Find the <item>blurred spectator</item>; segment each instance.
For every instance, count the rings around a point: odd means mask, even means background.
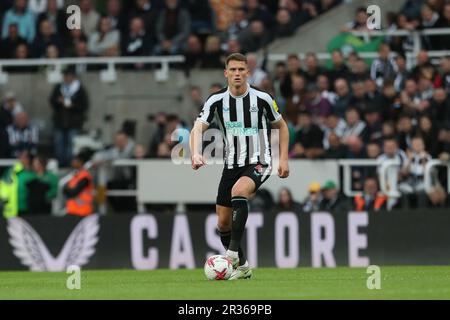
[[[331,56],[332,66],[330,70],[329,69],[327,73],[329,80],[330,84],[333,86],[331,90],[335,91],[335,81],[340,78],[348,80],[350,71],[349,70],[345,63],[343,55],[341,51],[339,50],[334,50]]]
[[[320,204],[322,200],[321,188],[320,183],[316,182],[313,182],[309,184],[308,189],[309,194],[308,195],[304,200],[302,204],[302,211],[306,213],[310,213],[321,210],[320,209]]]
[[[277,13],[276,18],[276,23],[275,36],[280,38],[293,36],[292,35],[295,33],[296,27],[293,20],[292,21],[291,16],[289,10],[282,8],[280,8]]]
[[[332,132],[330,132],[326,141],[327,148],[326,149],[324,157],[327,159],[340,159],[345,158],[347,154],[347,150],[346,146],[342,143],[339,137],[336,133]]]
[[[272,26],[273,26],[274,22],[274,18],[263,4],[261,4],[259,0],[247,0],[246,3],[246,7],[248,19],[252,21],[252,20],[256,20],[260,21],[264,24],[265,28],[269,28],[269,31]]]
[[[192,21],[191,26],[192,32],[196,34],[211,34],[214,30],[212,18],[212,10],[208,0],[187,0],[187,4]]]
[[[386,210],[387,201],[387,197],[379,192],[378,183],[377,179],[373,177],[369,177],[365,179],[363,193],[359,194],[354,197],[354,209],[357,211],[375,211]]]
[[[0,127],[0,159],[10,158],[9,157],[11,152],[8,138],[8,135],[5,128],[1,126]],[[3,168],[0,168],[0,176],[1,176],[3,172]]]
[[[381,154],[381,150],[380,146],[377,142],[371,141],[372,142],[368,142],[366,146],[366,154],[368,159],[377,159],[380,154]]]
[[[195,68],[199,68],[201,66],[203,57],[203,51],[202,44],[200,38],[196,35],[192,34],[188,37],[187,42],[187,46],[185,52],[184,50],[185,64],[185,68],[188,70]]]
[[[112,29],[110,20],[106,17],[101,17],[99,25],[97,32],[93,33],[89,38],[88,48],[90,53],[99,56],[103,56],[107,55],[107,51],[114,47],[118,48],[120,45],[120,34],[118,30]]]
[[[98,27],[100,19],[100,15],[92,4],[92,0],[79,0],[79,6],[81,10],[81,29],[86,36],[89,37],[95,32]]]
[[[190,123],[194,123],[197,118],[203,107],[204,102],[201,89],[197,86],[191,86],[190,91],[190,103],[189,107],[190,115]]]
[[[14,119],[17,114],[21,112],[24,112],[24,109],[20,102],[17,101],[15,93],[11,91],[8,91],[5,95],[2,105],[0,108],[0,128],[5,128],[10,125],[13,124]]]
[[[142,18],[136,17],[131,20],[130,25],[130,30],[127,36],[123,37],[122,46],[122,54],[125,56],[144,56],[150,54],[151,46],[152,45],[148,35],[145,29],[144,22]]]
[[[335,92],[331,91],[330,90],[330,86],[328,77],[325,75],[319,75],[317,78],[316,84],[320,93],[321,96],[327,100],[328,100],[333,106],[337,99],[337,96]]]
[[[29,123],[29,119],[27,113],[22,111],[16,114],[14,118],[14,123],[8,126],[6,130],[8,134],[9,144],[11,151],[10,158],[16,158],[24,151],[26,151],[33,155],[36,154],[39,141],[39,132],[37,127]]]
[[[78,43],[83,42],[87,43],[87,38],[85,34],[83,33],[81,29],[73,29],[68,32],[68,35],[65,40],[64,47],[64,55],[69,57],[73,57],[76,55],[77,47]]]
[[[144,27],[148,40],[153,44],[156,40],[156,25],[158,18],[159,13],[160,15],[160,8],[157,7],[157,1],[151,0],[135,0],[135,9],[131,10],[129,21],[133,18],[138,17],[142,19],[144,23]]]
[[[50,98],[50,103],[53,110],[53,123],[55,130],[54,134],[55,142],[55,153],[61,167],[69,166],[69,162],[72,157],[72,145],[74,137],[82,130],[86,117],[86,113],[89,107],[89,102],[87,93],[80,81],[76,76],[73,68],[69,67],[64,72],[64,79],[62,83],[56,85],[53,90],[52,94]]]
[[[406,67],[406,57],[402,54],[401,53],[396,56],[395,61],[396,67],[397,65],[397,70],[394,76],[394,83],[395,89],[398,93],[399,92],[404,89],[405,82],[406,80],[410,75],[410,74]]]
[[[227,35],[228,39],[236,39],[240,36],[244,29],[245,31],[249,25],[249,20],[247,19],[247,15],[246,11],[244,7],[237,7],[233,9],[233,11],[232,20],[227,30]]]
[[[348,107],[345,113],[346,128],[344,131],[343,136],[344,142],[347,137],[352,136],[356,136],[362,139],[362,140],[366,140],[367,130],[367,126],[365,122],[361,120],[360,111],[355,107]]]
[[[442,75],[443,83],[442,85],[444,89],[448,92],[450,92],[450,57],[442,57],[440,61],[440,66],[442,71]]]
[[[226,44],[226,50],[225,56],[227,56],[233,53],[241,53],[245,54],[245,52],[243,51],[239,42],[237,39],[229,39]]]
[[[203,68],[223,69],[224,63],[224,59],[223,52],[220,47],[220,39],[216,36],[211,35],[207,37],[205,44],[205,48],[201,66]]]
[[[435,125],[433,123],[430,117],[426,115],[422,115],[418,120],[418,133],[422,138],[425,144],[425,150],[429,153],[435,158],[438,154],[438,133],[439,128]]]
[[[331,133],[332,133],[336,134],[339,139],[339,141],[342,137],[346,128],[346,124],[344,120],[340,118],[335,114],[334,113],[330,113],[327,117],[324,123],[324,124],[321,125],[321,129],[323,130],[324,134],[324,140],[323,144],[326,149],[328,149],[329,145],[328,144],[328,138]]]
[[[428,114],[433,120],[435,122],[440,126],[446,126],[450,125],[450,99],[447,93],[444,88],[436,88],[433,93],[433,97],[430,101],[430,106],[428,109]]]
[[[316,82],[318,75],[323,74],[325,73],[323,69],[319,66],[317,57],[315,53],[310,52],[306,54],[305,59],[306,71],[305,76],[308,82]]]
[[[280,190],[278,197],[277,211],[290,212],[300,212],[302,207],[300,203],[295,201],[293,198],[292,193],[288,188],[285,187]]]
[[[106,6],[106,16],[110,21],[111,29],[120,31],[121,35],[125,35],[128,30],[128,20],[124,12],[121,0],[108,0]]]
[[[27,204],[27,195],[26,184],[32,176],[30,169],[31,158],[29,153],[26,150],[19,154],[19,162],[7,170],[2,177],[0,185],[0,200],[3,204],[3,216],[6,218],[13,218],[26,212]]]
[[[306,81],[303,76],[298,74],[291,75],[293,76],[288,76],[289,82],[291,85],[291,96],[288,97],[286,103],[286,109],[285,116],[288,121],[295,124],[297,120],[298,111],[304,108],[305,99],[306,91]]]
[[[266,212],[272,210],[275,204],[272,194],[266,189],[264,188],[260,188],[262,189],[257,190],[255,194],[249,201],[249,207],[251,211],[255,212]]]
[[[312,122],[312,118],[310,112],[304,111],[299,113],[298,120],[298,129],[295,141],[295,144],[291,153],[291,157],[297,157],[311,159],[316,159],[321,157],[324,153],[323,144],[322,145],[323,137],[323,132],[317,125]]]
[[[412,147],[411,146],[412,139],[416,134],[416,130],[414,126],[413,125],[413,121],[412,117],[408,114],[404,113],[400,115],[400,116],[397,123],[397,139],[399,143],[399,147],[403,150],[406,150]]]
[[[354,135],[350,135],[345,138],[344,143],[346,144],[347,148],[347,154],[346,158],[351,159],[362,159],[366,158],[366,157],[363,140],[358,136]],[[355,176],[355,178],[359,179],[360,177]]]
[[[347,80],[342,78],[340,78],[335,81],[334,86],[336,91],[337,97],[337,99],[333,107],[333,113],[336,113],[340,118],[344,118],[345,112],[350,102],[352,96],[351,95]]]
[[[249,71],[249,76],[247,80],[249,84],[254,86],[260,88],[262,81],[267,77],[267,73],[263,70],[261,68],[258,64],[258,57],[255,53],[250,53],[246,55],[247,57],[247,63]]]
[[[39,25],[39,32],[33,44],[33,54],[35,57],[42,58],[46,53],[46,48],[50,45],[56,45],[58,49],[61,53],[62,49],[62,41],[54,31],[52,24],[47,20],[42,20]]]
[[[26,39],[20,36],[19,33],[18,25],[14,23],[11,23],[8,27],[8,32],[6,37],[3,37],[0,43],[0,57],[3,59],[10,59],[14,58],[16,49],[18,45],[26,43]]]
[[[369,78],[370,78],[370,71],[368,70],[368,66],[364,60],[363,58],[357,57],[353,65],[350,70],[350,73],[349,78],[350,82],[360,81],[364,81]]]
[[[411,148],[407,150],[408,158],[408,162],[405,168],[405,180],[399,184],[399,189],[403,195],[403,208],[423,208],[427,206],[427,197],[425,191],[424,177],[425,169],[425,165],[431,160],[431,156],[425,150],[425,145],[423,139],[418,136],[412,139],[411,144]]]
[[[251,21],[249,27],[242,32],[239,36],[238,40],[244,52],[255,52],[262,48],[266,47],[271,40],[271,36],[261,20],[255,20]]]
[[[66,15],[63,9],[63,0],[48,0],[44,1],[40,0],[35,0],[35,2],[40,2],[40,6],[45,10],[40,10],[37,20],[37,25],[39,26],[43,20],[47,20],[51,24],[53,32],[59,36],[59,37],[64,38],[68,36],[68,29],[66,25]],[[46,3],[46,6],[43,6],[43,3]],[[29,4],[31,5],[31,1]]]
[[[154,53],[158,55],[164,54],[168,54],[172,55],[181,53],[184,49],[186,41],[189,35],[191,28],[191,19],[188,11],[181,7],[177,0],[165,0],[166,7],[159,15],[157,21],[157,38],[158,44],[155,48]]]
[[[36,15],[40,14],[46,11],[49,6],[49,5],[54,3],[56,5],[57,9],[62,9],[64,5],[64,0],[28,0],[28,9]]]
[[[92,175],[87,170],[83,168],[88,159],[84,154],[79,154],[73,158],[71,162],[73,170],[73,176],[63,189],[63,193],[66,198],[66,213],[70,215],[81,216],[88,216],[94,212],[94,184]]]
[[[442,26],[442,21],[440,17],[438,12],[434,11],[426,2],[421,9],[421,24],[419,28],[420,29],[438,28]],[[441,48],[440,37],[427,36],[423,36],[422,39],[423,45],[426,50],[440,50]]]
[[[14,7],[8,10],[3,17],[2,36],[3,39],[6,39],[8,35],[9,25],[12,24],[17,24],[18,28],[18,32],[21,37],[25,39],[29,43],[33,43],[36,33],[36,25],[35,18],[32,12],[27,9],[27,0],[15,0]]]
[[[287,74],[285,74],[285,78],[281,82],[280,90],[284,98],[288,99],[288,98],[292,97],[293,93],[293,89],[292,82],[294,76],[304,76],[304,72],[301,66],[301,62],[297,54],[289,54],[287,58]],[[303,88],[306,84],[305,80],[304,83]]]
[[[355,16],[355,20],[349,22],[344,26],[341,29],[342,32],[357,31],[362,31],[367,30],[367,24],[368,16],[365,7],[358,7],[356,10]]]
[[[335,182],[331,180],[327,180],[321,188],[322,195],[322,199],[319,205],[321,210],[331,212],[346,213],[350,206],[346,198],[342,195],[337,187]]]
[[[366,95],[366,91],[365,83],[361,81],[356,81],[352,83],[351,84],[352,97],[350,101],[350,105],[356,107],[359,111],[364,112],[365,112],[366,108],[368,107],[369,99]]]
[[[308,84],[307,89],[306,97],[304,105],[306,110],[310,112],[313,117],[313,122],[318,123],[316,124],[321,124],[325,122],[325,118],[332,112],[332,107],[330,103],[326,98],[322,97],[316,84],[313,82]]]
[[[27,214],[50,214],[52,211],[52,201],[57,197],[58,183],[58,177],[54,174],[46,170],[48,161],[46,157],[39,155],[32,160],[32,167],[34,174],[32,178],[28,181],[26,185],[28,196],[27,200],[28,207]]]
[[[378,57],[373,62],[371,66],[370,74],[371,78],[375,80],[377,84],[380,89],[383,85],[384,81],[389,80],[394,80],[397,71],[397,67],[394,59],[390,55],[390,48],[389,44],[382,43],[379,48],[378,53]]]
[[[365,111],[364,115],[364,119],[366,123],[365,141],[366,143],[371,141],[380,142],[381,142],[382,136],[382,125],[381,116],[377,108],[372,106]]]

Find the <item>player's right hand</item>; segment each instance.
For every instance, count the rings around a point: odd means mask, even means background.
[[[202,155],[198,154],[197,155],[193,155],[191,158],[191,163],[193,171],[198,169],[204,165],[205,165],[204,157]]]

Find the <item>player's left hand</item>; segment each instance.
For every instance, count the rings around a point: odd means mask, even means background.
[[[288,161],[286,160],[280,160],[280,163],[278,169],[278,176],[281,178],[287,178],[289,175],[289,168]]]

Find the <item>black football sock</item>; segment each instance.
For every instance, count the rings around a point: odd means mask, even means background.
[[[243,236],[248,216],[248,201],[246,197],[237,196],[232,198],[232,205],[233,207],[232,220],[231,241],[228,249],[232,251],[239,251],[241,240]]]
[[[217,230],[220,237],[222,244],[227,251],[231,240],[231,231],[223,232],[222,232],[219,230]],[[246,257],[241,247],[240,246],[238,251],[239,257],[239,265],[241,265],[245,264],[246,260]]]

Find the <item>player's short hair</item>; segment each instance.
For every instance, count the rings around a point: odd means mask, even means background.
[[[227,68],[230,61],[238,61],[245,62],[247,65],[247,57],[244,55],[240,53],[234,53],[230,55],[226,58],[225,65],[226,69]]]

